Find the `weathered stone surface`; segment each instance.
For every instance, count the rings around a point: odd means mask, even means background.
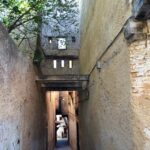
[[[150,101],[149,103],[150,97],[150,39],[146,40],[143,40],[137,41],[131,44],[130,47],[130,69],[131,79],[132,91],[131,89],[132,95],[132,102],[131,100],[133,110],[135,117],[133,121],[134,129],[134,135],[135,149],[140,150],[149,150],[150,148],[150,133],[149,135],[150,129]]]
[[[48,52],[49,54],[54,52],[51,51],[56,50],[58,50],[58,45],[57,40],[53,43],[49,43],[49,39],[50,37],[54,38],[56,35],[55,36],[50,33],[49,33],[49,36],[45,36],[44,34],[45,34],[44,32],[48,32],[46,27],[44,26],[43,25],[43,29],[41,33],[41,46],[44,51],[47,55]],[[71,34],[66,36],[66,34],[62,33],[61,32],[62,36],[58,37],[59,38],[63,37],[67,39],[66,40],[67,45],[66,50],[77,50],[77,52],[80,48],[80,41],[79,34],[76,33],[75,35],[70,33]],[[73,37],[75,37],[75,41],[73,43],[72,38]],[[51,28],[52,27],[48,27],[50,31]],[[48,33],[45,33],[47,34],[48,34]]]
[[[43,115],[44,111],[43,109],[44,105],[38,91],[35,81],[35,74],[33,66],[31,62],[18,53],[18,51],[13,41],[11,40],[3,26],[0,23],[0,88],[0,129],[0,150],[40,150],[44,149],[44,128],[45,130],[44,123],[44,117]]]
[[[45,52],[45,56],[46,54],[47,58],[56,59],[63,59],[67,58],[68,60],[68,58],[73,59],[78,59],[79,55],[79,50],[70,50],[66,49],[68,50],[49,50]]]
[[[108,46],[113,40],[118,33],[120,31],[124,24],[131,15],[131,5],[129,0],[114,0],[113,2],[109,0],[82,0],[83,5],[82,9],[81,22],[81,39],[82,45],[81,43],[80,60],[80,67],[83,74],[89,73],[92,68],[95,64],[96,63],[96,59],[100,57],[100,56]]]
[[[72,60],[73,66],[72,68],[69,68],[69,61],[68,59],[63,61],[65,61],[65,65],[62,69],[61,64],[61,59],[56,59],[57,61],[57,68],[54,68],[53,65],[53,59],[46,59],[44,60],[43,60],[40,66],[41,70],[43,75],[75,75],[73,74],[79,75],[79,61],[78,59]]]
[[[149,103],[149,49],[150,51],[148,36],[150,31],[146,29],[146,39],[138,41],[131,45],[128,45],[124,37],[122,30],[120,30],[123,26],[124,22],[131,16],[131,8],[128,1],[122,1],[115,0],[111,2],[108,0],[92,0],[94,1],[87,0],[83,0],[82,22],[81,27],[82,39],[80,55],[80,62],[81,66],[80,69],[81,73],[90,73],[89,90],[89,99],[79,104],[80,109],[79,113],[81,148],[83,150],[150,150],[149,136],[150,137]],[[101,70],[96,69],[96,62],[99,61],[101,65]]]
[[[130,90],[131,89],[130,84],[130,77],[129,70],[130,72],[129,59],[129,55],[128,48],[126,44],[123,40],[123,33],[115,43],[105,55],[101,61],[102,68],[100,72],[96,68],[91,75],[89,85],[89,99],[82,102],[82,98],[79,107],[79,115],[81,147],[82,150],[125,150],[134,150],[133,138],[132,117],[132,108],[130,103],[131,99]]]

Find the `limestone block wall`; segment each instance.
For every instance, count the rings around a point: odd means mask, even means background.
[[[22,56],[18,51],[14,43],[10,38],[7,33],[3,26],[0,23],[0,150],[38,150],[45,149],[45,145],[46,143],[44,135],[45,128],[44,121],[44,114],[43,116],[44,108],[44,104],[36,85],[35,80],[35,75],[34,68],[31,62],[27,59]]]
[[[135,115],[134,126],[134,132],[135,142],[136,148],[134,149],[141,150],[149,150],[150,148],[150,39],[148,36],[148,39],[134,42],[130,46],[130,70],[131,74],[132,92],[132,99],[131,101],[133,110]]]
[[[57,33],[56,35],[52,35],[52,33],[49,33],[50,29],[50,26],[48,29],[45,25],[42,27],[41,36],[41,46],[45,53],[47,54],[54,50],[57,50],[58,48],[57,41],[56,43],[57,39],[54,43],[55,44],[50,44],[49,42],[49,38],[51,37],[53,38],[57,36]],[[73,34],[75,33],[69,34],[72,36],[67,35],[62,33],[62,35],[59,35],[58,38],[64,37],[65,39],[66,37],[67,49],[68,50],[79,50],[80,46],[80,36],[79,38],[78,33]],[[72,41],[72,37],[75,38],[75,42]]]

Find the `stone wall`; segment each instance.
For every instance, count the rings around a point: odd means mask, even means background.
[[[83,4],[84,4],[82,12],[81,34],[82,40],[81,40],[80,63],[80,72],[83,74],[89,74],[89,78],[90,80],[88,88],[89,90],[89,99],[80,103],[79,107],[80,127],[80,138],[81,150],[131,150],[136,149],[135,140],[134,129],[133,124],[135,115],[133,109],[133,107],[131,103],[132,99],[131,91],[130,68],[130,58],[129,47],[124,37],[123,32],[123,28],[128,19],[131,15],[131,1],[117,0],[111,2],[108,0],[101,0],[97,1],[83,0]],[[101,69],[97,69],[97,62],[99,62]]]
[[[45,144],[46,144],[44,136],[45,125],[44,124],[44,114],[43,116],[44,108],[44,104],[36,85],[35,80],[36,75],[32,63],[27,59],[22,56],[18,51],[14,43],[7,33],[3,26],[0,23],[0,88],[1,86],[0,93],[0,150],[38,150],[45,149]]]
[[[101,0],[97,1],[83,0],[82,20],[81,27],[82,39],[80,55],[80,66],[81,64],[80,72],[83,73],[89,74],[89,98],[86,102],[81,99],[79,115],[81,140],[80,142],[82,150],[150,150],[150,105],[149,101],[150,97],[149,93],[150,91],[150,80],[149,75],[150,67],[149,54],[150,48],[149,31],[149,22],[146,23],[146,32],[142,33],[139,27],[137,31],[131,32],[133,39],[130,44],[124,39],[123,30],[124,24],[132,14],[130,1],[122,1],[114,0],[111,4],[109,0]],[[141,36],[140,41],[138,36],[143,34],[147,36]],[[97,67],[97,61],[101,65]],[[96,67],[102,68],[100,70]],[[86,3],[87,7],[84,7]]]
[[[51,75],[75,75],[73,74],[78,75],[79,73],[79,60],[72,60],[72,68],[69,68],[69,61],[71,60],[67,59],[56,59],[57,63],[57,68],[54,68],[53,65],[53,59],[45,59],[41,64],[41,71],[43,75],[48,75],[46,76]],[[65,66],[63,67],[61,67],[61,60],[64,60]]]
[[[132,106],[134,113],[135,116],[133,124],[134,126],[134,134],[135,140],[134,138],[136,148],[134,149],[139,150],[149,150],[150,148],[150,39],[148,38],[149,39],[133,42],[130,46],[130,70],[131,74],[132,92]]]

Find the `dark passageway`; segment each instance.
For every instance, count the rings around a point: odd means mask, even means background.
[[[72,150],[77,150],[78,144],[77,138],[78,139],[80,139],[76,136],[78,135],[77,130],[77,121],[78,121],[77,117],[78,117],[76,113],[78,108],[78,92],[74,91],[47,91],[46,94],[47,115],[47,119],[48,137],[48,142],[47,150],[51,150],[56,149],[61,150],[69,150],[74,149]]]

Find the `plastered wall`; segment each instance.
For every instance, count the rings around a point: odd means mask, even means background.
[[[130,75],[129,52],[126,43],[122,40],[124,35],[121,35],[114,45],[110,49],[106,55],[105,55],[101,61],[102,68],[100,71],[95,68],[90,77],[89,88],[88,86],[89,92],[89,99],[82,101],[79,105],[79,113],[80,135],[80,144],[82,150],[124,150],[132,150],[134,149],[132,120],[133,118],[133,112],[132,107],[130,102],[131,100],[131,90]]]
[[[33,66],[31,62],[27,59],[22,56],[18,51],[14,43],[10,38],[7,33],[3,26],[0,23],[0,150],[40,150],[45,148],[44,127],[44,117],[43,113],[44,105],[35,82],[35,74]]]
[[[89,73],[96,62],[96,58],[97,60],[102,54],[108,46],[109,46],[116,36],[120,31],[126,21],[131,15],[131,1],[129,0],[114,0],[113,2],[109,0],[82,0],[81,21],[81,44],[80,57],[80,61],[81,73]]]
[[[144,136],[140,137],[144,129],[145,128],[141,129],[139,122],[147,120],[148,116],[144,119],[140,118],[137,119],[137,112],[140,117],[141,115],[137,106],[135,112],[135,104],[132,103],[133,96],[132,93],[132,84],[135,82],[132,82],[130,74],[131,70],[130,65],[134,62],[131,62],[130,53],[130,46],[127,42],[124,37],[123,30],[124,24],[131,15],[131,1],[127,1],[121,0],[122,1],[114,0],[113,2],[108,0],[97,0],[93,1],[87,0],[83,0],[82,3],[83,5],[81,13],[81,39],[80,62],[80,71],[83,75],[84,73],[89,74],[89,79],[90,79],[88,87],[89,91],[89,99],[86,101],[82,101],[79,106],[80,140],[81,150],[133,150],[137,149],[141,150],[146,148],[142,144],[146,142]],[[97,61],[99,61],[102,69],[97,69],[96,64]],[[146,127],[145,132],[149,133],[149,129]]]
[[[74,75],[72,74],[78,75],[79,73],[79,61],[77,60],[72,60],[72,68],[69,68],[69,60],[64,60],[65,62],[65,66],[63,67],[61,67],[61,59],[56,59],[57,61],[57,68],[54,68],[53,65],[53,60],[47,59],[48,60],[44,60],[41,64],[41,70],[43,75]]]

